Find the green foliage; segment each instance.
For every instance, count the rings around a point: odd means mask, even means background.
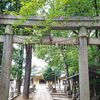
[[[100,59],[100,51],[97,46],[89,46],[88,50],[89,60],[89,64],[91,67],[94,66],[100,66],[100,64],[98,62],[100,61],[99,57]]]
[[[67,13],[66,14],[74,16],[94,16],[94,9],[93,5],[92,0],[76,0],[78,1],[75,0],[71,1],[73,0],[68,0],[68,3],[64,6],[66,7],[65,10]]]
[[[35,48],[36,55],[40,58],[44,59],[48,64],[50,66],[53,68],[60,68],[58,69],[62,70],[64,69],[63,65],[64,67],[63,62],[62,56],[58,47],[59,46],[53,46],[47,45],[41,46],[43,45],[36,45]]]
[[[49,45],[45,46],[46,45],[35,45],[35,49],[36,55],[40,58],[45,59],[45,61],[47,61],[48,57],[45,56],[48,54],[50,47]],[[47,58],[45,58],[45,57],[46,57]]]
[[[69,46],[68,48],[70,49],[67,49],[66,55],[67,63],[69,67],[69,73],[70,75],[74,73],[77,73],[78,71],[78,51],[76,46]]]
[[[20,6],[21,8],[21,2],[20,4],[21,0],[15,0],[17,1],[13,0],[1,0],[0,3],[0,13],[5,13],[9,14],[9,13],[17,11],[15,12],[19,12]]]
[[[61,70],[61,71],[64,70],[65,72],[65,64],[67,64],[69,68],[69,73],[70,75],[74,73],[77,73],[78,71],[78,54],[77,47],[76,46],[72,47],[74,46],[66,46],[64,51],[62,51],[66,53],[64,54],[65,56],[65,60],[64,62],[63,56],[60,49],[62,47],[55,45],[57,46],[48,46],[36,45],[35,49],[37,49],[35,51],[37,56],[40,58],[45,59],[45,60],[48,64],[50,66],[53,68],[57,68]]]
[[[51,68],[48,68],[44,71],[43,76],[46,81],[54,81],[54,74]]]
[[[61,70],[55,69],[54,70],[50,67],[48,67],[44,70],[43,75],[43,76],[46,81],[50,81],[54,82],[55,81],[55,77],[56,77],[56,81],[59,77],[61,72],[59,71]]]
[[[96,16],[96,12],[98,12],[99,15],[100,13],[100,9],[99,8],[100,4],[99,0],[96,0],[96,5],[94,0],[52,0],[54,1],[51,0],[50,4],[52,5],[50,5],[51,7],[49,15],[53,17],[56,16]]]
[[[30,1],[25,1],[27,2],[23,1],[21,2],[22,6],[19,12],[19,14],[25,17],[27,16],[30,17],[28,16],[33,15],[37,14],[37,9],[38,11],[40,7],[43,6],[44,2],[45,4],[45,0],[37,1],[39,0],[28,0]]]
[[[12,55],[13,59],[14,63],[15,63],[13,67],[12,65],[11,73],[12,77],[19,79],[23,78],[22,77],[23,67],[23,48],[22,47],[20,48],[19,46],[19,49],[14,49],[13,56]]]
[[[13,78],[16,78],[17,77],[17,73],[18,69],[16,65],[12,66],[11,70],[11,74]]]

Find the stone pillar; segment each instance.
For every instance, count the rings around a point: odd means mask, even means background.
[[[81,27],[79,31],[79,77],[80,91],[80,100],[90,100],[90,96],[89,81],[89,77],[88,62],[88,55],[87,51],[88,53],[87,49],[88,51],[87,42],[87,29],[85,27]]]
[[[13,42],[12,44],[13,40],[13,37],[12,32],[13,34],[12,27],[9,25],[7,25],[5,31],[4,42],[3,46],[3,50],[2,65],[0,79],[0,100],[8,100],[9,95],[9,91],[10,79],[10,72],[12,57],[12,46]]]

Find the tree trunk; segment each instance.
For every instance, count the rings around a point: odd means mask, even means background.
[[[64,48],[63,47],[59,50],[61,50],[61,54],[62,54],[65,67],[66,71],[66,75],[68,79],[69,76],[69,69],[68,71],[69,68],[67,63],[66,60]],[[70,80],[66,80],[68,81],[68,87],[69,89],[67,90],[70,90]]]
[[[20,71],[18,72],[17,79],[17,87],[18,91],[17,91],[19,95],[21,93],[21,89],[22,77],[23,64],[23,57],[24,47],[25,46],[21,45],[20,56],[21,59],[19,61],[19,67]]]
[[[18,92],[17,90],[18,96],[21,92],[21,85],[22,81],[18,79],[16,82],[17,82],[16,84],[17,86],[17,88]]]
[[[29,99],[29,91],[30,81],[31,67],[32,51],[32,45],[31,44],[27,44],[25,45],[26,53],[26,59],[25,72],[24,83],[23,96],[24,99]]]
[[[2,62],[2,58],[3,48],[3,43],[0,43],[0,67]]]

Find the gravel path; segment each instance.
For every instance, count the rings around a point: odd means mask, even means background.
[[[42,84],[40,85],[39,85],[37,89],[34,97],[33,96],[33,100],[53,100],[49,92],[46,87],[46,85]]]

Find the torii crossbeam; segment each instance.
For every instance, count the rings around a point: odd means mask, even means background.
[[[27,19],[24,17],[20,16],[4,15],[0,15],[0,24],[3,25],[10,25],[14,24],[23,19],[25,19],[21,25],[18,26],[22,27],[26,27],[24,26],[29,27],[31,27],[35,25],[40,28],[42,28],[46,27],[46,25],[50,27],[51,30],[76,30],[83,26],[89,29],[100,29],[100,19],[99,15],[98,17],[79,17],[81,16],[75,17],[63,17],[63,16],[52,19],[50,24],[46,23],[48,20],[47,18],[40,16],[32,16]]]

